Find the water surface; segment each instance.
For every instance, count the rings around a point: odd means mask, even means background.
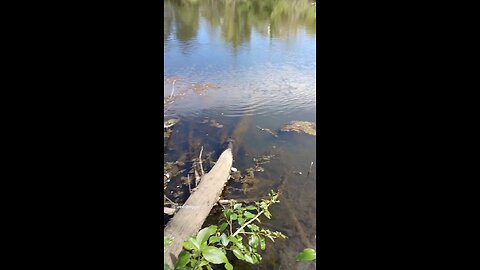
[[[253,165],[252,157],[268,153],[276,155],[271,163],[264,165],[265,172],[256,172],[254,185],[246,193],[230,189],[224,193],[225,198],[252,198],[265,196],[271,189],[277,189],[283,182],[280,203],[272,207],[273,219],[263,221],[290,236],[288,240],[278,240],[274,243],[268,242],[262,264],[254,266],[240,262],[233,262],[235,269],[314,269],[314,262],[296,263],[293,258],[306,247],[315,248],[316,224],[316,176],[315,137],[302,134],[280,133],[275,137],[259,128],[267,128],[275,132],[284,124],[294,120],[316,122],[316,27],[316,8],[310,1],[290,0],[235,1],[215,0],[164,0],[164,80],[164,96],[170,96],[174,86],[176,94],[182,93],[165,113],[165,119],[175,118],[179,119],[165,153],[166,160],[174,161],[183,155],[187,159],[198,155],[201,145],[217,159],[223,149],[222,143],[230,136],[236,140],[233,166],[242,171]],[[174,178],[167,189],[167,193],[176,189],[180,182]],[[211,127],[204,121],[214,120],[223,125],[222,129]],[[215,223],[217,216],[213,215],[206,221]],[[311,173],[307,175],[312,160],[314,164]],[[226,186],[237,187],[235,183],[229,182]],[[199,85],[208,85],[207,89],[202,89]]]

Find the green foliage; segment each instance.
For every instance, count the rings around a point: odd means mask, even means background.
[[[271,215],[268,209],[271,205],[278,202],[278,194],[272,191],[269,195],[270,199],[264,199],[251,205],[247,205],[231,200],[229,205],[224,210],[221,221],[219,226],[213,225],[202,229],[195,237],[191,237],[186,241],[182,243],[183,250],[180,254],[174,269],[203,269],[203,267],[211,269],[210,264],[224,264],[225,269],[232,270],[233,268],[227,257],[227,252],[231,252],[237,259],[245,261],[252,264],[259,264],[262,258],[259,252],[266,249],[266,238],[273,241],[277,238],[288,238],[281,233],[262,228],[259,219],[262,215],[270,219]],[[258,221],[258,225],[253,223]]]
[[[300,253],[296,256],[296,261],[309,261],[316,260],[316,252],[315,250],[310,248],[306,248]]]

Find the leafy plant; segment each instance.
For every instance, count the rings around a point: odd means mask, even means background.
[[[204,269],[202,268],[212,269],[211,264],[224,264],[225,269],[230,270],[234,268],[227,258],[227,252],[231,252],[237,259],[245,261],[252,264],[257,264],[261,262],[262,258],[259,252],[266,249],[266,237],[274,242],[276,238],[288,238],[280,232],[272,231],[262,228],[260,218],[262,215],[269,219],[273,216],[269,211],[269,207],[273,204],[278,202],[278,194],[272,191],[269,195],[269,199],[263,199],[259,202],[249,205],[238,203],[234,200],[230,200],[229,205],[224,209],[220,226],[214,225],[204,228],[195,236],[190,237],[187,241],[182,243],[183,249],[178,258],[175,269]]]
[[[306,248],[296,256],[296,261],[311,261],[316,260],[316,252],[315,250],[310,248]]]

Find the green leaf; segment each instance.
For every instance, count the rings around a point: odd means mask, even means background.
[[[228,270],[233,270],[233,266],[229,263],[226,263],[225,265],[225,269]]]
[[[226,234],[224,233],[220,236],[221,240],[221,241],[223,245],[224,246],[226,247],[228,245],[229,241],[227,238]]]
[[[267,206],[265,202],[263,200],[260,204],[260,208],[265,209]]]
[[[230,215],[234,212],[230,209],[226,209],[224,212],[224,216],[225,216],[227,220],[230,220]]]
[[[239,240],[233,236],[228,236],[228,238],[227,239],[236,244],[239,243]]]
[[[260,254],[256,253],[255,254],[256,259],[257,257],[258,262],[261,262],[262,258]]]
[[[196,257],[200,257],[201,255],[201,251],[202,250],[198,249],[194,251],[193,256]]]
[[[198,260],[191,258],[190,262],[190,266],[193,268],[196,264],[198,261]]]
[[[200,267],[203,266],[209,265],[209,262],[205,260],[202,260],[199,265]]]
[[[302,252],[297,255],[296,260],[297,261],[309,261],[316,260],[316,252],[314,249],[308,248],[306,250],[305,248]]]
[[[266,241],[264,237],[260,236],[260,244],[261,250],[265,250],[266,248]]]
[[[273,237],[270,235],[265,235],[273,242],[275,242]]]
[[[216,225],[212,225],[208,227],[209,229],[209,236],[212,235],[214,235],[216,232],[218,227]]]
[[[256,264],[255,263],[252,257],[248,254],[244,254],[245,260],[246,261],[252,264]]]
[[[233,214],[230,216],[231,220],[236,220],[238,216],[236,215],[238,214],[233,213],[235,214]]]
[[[200,250],[200,245],[195,238],[191,237],[190,237],[188,242],[189,242],[193,245],[194,249],[199,250]]]
[[[207,270],[213,270],[211,266],[208,264],[207,266]]]
[[[244,214],[247,219],[250,219],[255,217],[255,215],[250,212],[246,211],[245,210]]]
[[[249,238],[249,240],[248,244],[255,249],[257,249],[260,241],[258,237],[259,236],[253,235]]]
[[[231,249],[233,253],[237,258],[241,260],[245,260],[245,257],[244,257],[242,252],[236,247],[232,247],[232,249]]]
[[[202,252],[203,257],[209,262],[215,264],[228,263],[228,260],[224,253],[223,253],[221,249],[215,247],[209,246],[210,247],[206,247]]]
[[[197,235],[196,239],[199,244],[201,244],[207,241],[207,239],[217,231],[217,227],[216,225],[212,225],[210,226],[199,231],[199,232]]]
[[[182,251],[179,256],[177,262],[175,266],[175,268],[181,268],[186,266],[190,260],[191,254],[189,252],[183,251]]]
[[[256,206],[252,205],[248,206],[245,208],[248,210],[255,210],[258,208]]]
[[[242,227],[245,223],[245,219],[243,218],[238,218],[238,222]]]
[[[238,248],[243,249],[244,247],[242,243],[242,237],[237,235],[236,237],[230,236],[228,237],[228,241],[229,240],[235,244]]]
[[[268,211],[270,210],[264,209],[264,215],[269,219],[271,219],[271,213]]]
[[[189,241],[185,241],[187,242],[183,242],[181,243],[184,249],[188,250],[192,250],[196,249],[195,245],[191,242]]]
[[[258,258],[255,253],[253,255],[252,253],[252,258],[255,264],[258,264],[260,262]]]
[[[243,249],[246,247],[241,243],[243,242],[240,242],[235,244],[238,248]]]
[[[225,223],[221,224],[218,230],[219,232],[223,232],[226,228],[228,225],[228,223]]]
[[[235,210],[237,210],[241,208],[242,204],[243,203],[237,203],[239,204],[235,204],[233,208]]]
[[[219,242],[221,239],[220,237],[215,236],[211,236],[209,239],[209,244],[211,244]]]
[[[207,242],[205,242],[201,244],[200,249],[201,250],[202,250],[207,247],[208,247],[208,246]]]
[[[247,226],[251,231],[255,232],[259,230],[259,227],[258,226],[254,224],[249,224],[251,225],[247,225]]]

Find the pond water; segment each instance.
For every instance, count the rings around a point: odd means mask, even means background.
[[[175,96],[174,102],[166,106],[163,119],[178,119],[170,138],[165,144],[165,161],[185,160],[186,171],[169,182],[165,192],[180,202],[188,196],[188,187],[182,184],[179,178],[188,174],[191,159],[198,156],[202,145],[204,157],[209,154],[214,161],[222,152],[226,139],[230,137],[235,140],[233,166],[243,173],[248,168],[253,166],[253,158],[263,155],[274,155],[270,163],[262,165],[265,171],[255,173],[253,184],[247,187],[230,180],[223,194],[224,199],[240,199],[265,197],[269,191],[281,189],[280,203],[272,206],[272,220],[261,220],[273,229],[283,232],[289,239],[278,239],[275,243],[267,242],[267,250],[262,253],[263,263],[255,266],[232,260],[235,269],[315,269],[315,262],[295,262],[294,257],[305,248],[316,248],[316,137],[304,134],[278,132],[282,126],[291,121],[307,121],[316,123],[316,7],[310,1],[296,0],[164,0],[164,97]],[[213,214],[204,224],[216,223],[219,214]],[[312,161],[313,165],[308,173]]]

